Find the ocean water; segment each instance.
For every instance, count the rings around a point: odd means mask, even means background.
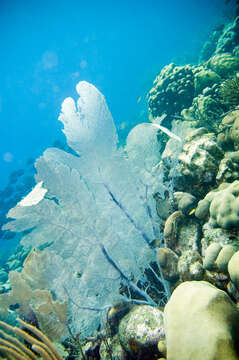
[[[29,158],[36,158],[49,146],[57,140],[64,141],[60,124],[57,120],[62,102],[68,96],[76,97],[75,86],[81,79],[91,82],[103,93],[106,98],[115,123],[127,133],[133,124],[147,120],[147,109],[145,96],[151,87],[154,78],[163,66],[173,61],[180,64],[197,62],[199,53],[203,42],[214,27],[222,23],[230,14],[231,2],[227,6],[223,0],[202,1],[178,0],[166,2],[162,0],[122,1],[118,2],[93,0],[89,2],[80,0],[62,1],[11,1],[3,0],[0,5],[1,42],[2,54],[0,61],[1,75],[0,98],[0,190],[6,186],[10,172],[24,168]]]
[[[214,63],[201,83],[199,74],[203,72],[198,64],[202,48],[214,29],[222,29],[222,25],[234,19],[236,1],[214,0],[188,1],[138,0],[114,2],[110,1],[20,1],[3,1],[0,5],[0,37],[2,49],[0,60],[1,75],[0,96],[0,225],[4,227],[0,232],[0,318],[14,323],[15,312],[29,321],[34,320],[51,339],[61,340],[69,336],[68,330],[83,337],[94,335],[103,328],[104,321],[102,313],[124,297],[124,302],[133,299],[136,304],[165,305],[170,297],[170,280],[174,285],[175,277],[166,282],[158,262],[158,250],[175,250],[174,257],[179,258],[185,252],[197,249],[201,268],[204,254],[197,242],[202,240],[204,217],[201,223],[194,215],[198,201],[219,184],[216,180],[216,171],[227,149],[222,139],[222,148],[215,152],[216,170],[207,169],[198,173],[194,171],[188,181],[186,170],[180,185],[179,157],[188,129],[188,118],[179,116],[181,109],[188,107],[177,98],[169,110],[170,123],[160,108],[154,108],[153,93],[148,94],[155,78],[166,64],[190,65],[177,73],[186,93],[191,81],[190,105],[196,95],[209,96],[212,102],[220,93],[219,82],[223,83],[225,99],[220,99],[220,115],[205,108],[201,117],[190,117],[190,127],[206,127],[195,136],[203,138],[209,150],[216,147],[217,129],[221,115],[238,103],[225,93],[232,84],[231,77],[239,68],[237,56],[230,60],[233,65],[225,70],[221,64]],[[167,240],[168,219],[186,215],[184,229],[188,242],[179,248]],[[180,193],[175,194],[175,190],[185,192],[191,207],[180,208]],[[226,278],[216,272],[210,281],[219,287]],[[163,149],[167,149],[168,139],[172,143],[165,152],[164,162],[159,165]],[[39,303],[46,301],[42,289],[48,292],[47,305],[39,308]],[[190,235],[194,231],[198,231],[197,239],[192,245]],[[228,176],[231,182],[238,179],[232,169]],[[230,231],[232,224],[226,225],[218,223],[218,227]],[[49,314],[44,313],[52,300],[53,306]],[[149,122],[149,107],[154,121]],[[54,324],[57,317],[57,326],[53,329],[48,324]],[[234,52],[238,57],[238,50],[233,42]],[[171,225],[172,233],[179,229]],[[178,123],[170,120],[181,117]],[[39,289],[39,299],[34,295]],[[194,262],[193,257],[184,261]],[[8,209],[10,221],[6,219]]]

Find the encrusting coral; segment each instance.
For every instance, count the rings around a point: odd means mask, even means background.
[[[22,325],[23,329],[18,327],[12,326],[0,320],[0,327],[5,330],[0,330],[0,353],[4,354],[4,358],[14,360],[12,359],[21,360],[35,360],[39,359],[48,360],[63,360],[63,358],[58,352],[48,338],[38,329],[30,324],[27,323],[20,319],[18,319],[18,323]],[[19,340],[17,339],[19,338],[23,339],[27,344],[27,345]],[[8,334],[13,332],[13,335]]]

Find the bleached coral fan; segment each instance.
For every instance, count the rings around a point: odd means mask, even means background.
[[[56,148],[48,148],[35,164],[37,171],[36,180],[41,193],[38,201],[34,201],[31,206],[23,206],[26,198],[9,211],[8,217],[13,218],[4,228],[15,232],[29,230],[20,242],[25,246],[39,247],[41,245],[48,246],[42,251],[50,253],[43,258],[52,260],[44,262],[44,273],[46,286],[56,294],[57,298],[62,300],[69,297],[72,301],[70,314],[72,327],[83,334],[91,334],[98,328],[101,321],[101,309],[110,306],[113,302],[123,297],[119,290],[123,283],[130,298],[133,282],[145,284],[144,271],[155,258],[155,252],[149,245],[159,234],[159,226],[152,195],[152,191],[156,179],[147,168],[148,176],[139,176],[138,167],[130,155],[117,148],[117,135],[114,123],[103,95],[92,84],[81,82],[76,86],[79,97],[76,105],[73,99],[67,98],[63,103],[59,119],[64,125],[64,131],[69,146],[75,151],[76,156]],[[139,299],[154,303],[142,286],[142,292],[137,288]],[[152,136],[156,138],[157,134],[153,128]],[[87,310],[79,307],[91,308],[98,311]],[[147,152],[143,156],[147,164]],[[153,145],[157,147],[156,140]],[[37,192],[35,187],[32,192]]]

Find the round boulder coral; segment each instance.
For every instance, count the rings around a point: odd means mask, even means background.
[[[238,290],[239,288],[239,251],[237,251],[231,258],[228,264],[228,270],[231,280]]]
[[[205,257],[203,261],[203,265],[204,269],[211,270],[213,269],[214,263],[222,247],[221,246],[219,243],[214,242],[209,245],[210,246],[206,249],[205,256]]]
[[[238,228],[239,226],[239,181],[237,180],[232,183],[227,185],[227,187],[220,190],[214,193],[214,197],[211,203],[210,208],[210,219],[212,223],[215,227],[221,227],[225,229]]]
[[[167,352],[167,359],[188,360],[226,360],[239,360],[238,348],[239,334],[239,313],[236,306],[225,292],[204,281],[189,281],[183,283],[176,288],[165,308],[165,316]]]

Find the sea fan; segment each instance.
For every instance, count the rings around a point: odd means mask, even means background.
[[[77,84],[77,90],[80,96],[76,107],[72,99],[68,99],[63,102],[62,113],[59,118],[64,124],[68,143],[79,156],[70,154],[55,148],[48,149],[36,162],[37,173],[36,178],[38,185],[33,189],[34,203],[29,207],[29,201],[23,200],[10,210],[8,216],[13,220],[3,227],[12,231],[28,231],[21,242],[24,246],[45,247],[44,252],[51,252],[50,257],[51,261],[44,263],[47,285],[60,299],[69,298],[72,306],[71,314],[72,326],[75,330],[87,335],[92,334],[101,324],[101,309],[106,309],[114,302],[127,295],[130,300],[134,298],[154,304],[156,300],[151,298],[142,284],[146,284],[145,271],[155,259],[155,252],[150,245],[159,234],[159,220],[156,213],[152,189],[157,178],[153,176],[140,176],[136,164],[124,152],[116,148],[117,136],[113,121],[103,96],[94,86],[85,82]],[[164,296],[167,287],[160,274],[160,268],[157,275],[153,270],[155,279],[165,287]],[[158,299],[162,299],[160,291],[158,291]],[[147,162],[147,152],[143,154]],[[28,200],[33,198],[32,194],[28,196]],[[61,267],[53,265],[61,263]],[[40,197],[36,196],[40,191]],[[123,285],[125,290],[121,291]]]

